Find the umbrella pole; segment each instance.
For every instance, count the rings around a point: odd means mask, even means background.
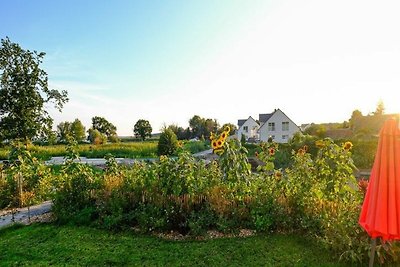
[[[371,252],[370,256],[369,267],[373,267],[374,262],[374,258],[376,249],[376,238],[371,238]]]

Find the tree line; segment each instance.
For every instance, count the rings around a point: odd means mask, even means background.
[[[53,120],[45,108],[51,103],[60,112],[69,99],[66,90],[59,91],[48,87],[48,75],[40,66],[46,53],[22,49],[18,44],[12,42],[7,37],[1,40],[0,53],[0,143],[16,140],[24,142],[27,146],[32,141],[38,140],[48,142],[67,142],[70,137],[79,142],[88,141],[95,144],[101,144],[107,142],[118,142],[117,127],[103,117],[97,116],[93,117],[91,127],[87,130],[78,118],[71,122],[65,121],[58,124],[55,131],[53,131]],[[176,135],[178,140],[191,139],[208,139],[211,132],[215,132],[227,126],[231,128],[231,135],[235,132],[236,126],[229,123],[220,127],[216,119],[203,118],[195,114],[189,121],[189,125],[186,129],[175,124],[163,127],[163,131],[167,128]],[[139,119],[134,126],[133,133],[135,137],[144,140],[150,137],[153,130],[150,122],[144,119]]]

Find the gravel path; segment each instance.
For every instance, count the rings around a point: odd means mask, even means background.
[[[48,213],[51,211],[52,203],[51,201],[46,201],[44,203],[30,207],[30,214],[28,214],[28,208],[19,208],[15,210],[14,211],[14,222],[13,219],[12,210],[6,210],[0,211],[0,228],[15,223],[13,222],[24,223],[28,223],[29,221],[29,215],[31,218],[33,217]]]
[[[106,160],[103,158],[93,158],[79,157],[81,158],[75,162],[79,162],[95,166],[101,166],[106,164]],[[151,162],[156,160],[156,158],[143,158],[139,159],[119,158],[115,158],[116,162],[120,164],[125,164],[129,165],[135,163],[133,162],[142,161],[147,161]],[[48,165],[60,165],[64,164],[65,160],[64,157],[52,157],[51,159],[45,162]],[[212,154],[212,149],[211,149],[196,153],[192,155],[195,157],[202,158]]]

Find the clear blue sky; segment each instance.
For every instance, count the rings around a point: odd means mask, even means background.
[[[103,116],[117,126],[119,135],[132,135],[132,127],[138,119],[148,119],[152,125],[154,132],[158,132],[163,123],[176,123],[186,128],[189,118],[196,114],[209,118],[216,118],[221,124],[250,116],[257,117],[258,113],[268,113],[279,107],[298,124],[312,122],[340,122],[348,119],[354,109],[359,109],[365,114],[374,110],[379,100],[383,100],[388,112],[399,112],[400,88],[400,3],[396,1],[238,1],[231,0],[211,1],[181,1],[175,0],[153,1],[39,1],[2,0],[0,12],[0,38],[8,37],[27,49],[47,52],[43,66],[49,75],[49,83],[52,88],[68,91],[70,100],[61,113],[51,112],[56,124],[62,121],[80,118],[88,128],[92,116]]]

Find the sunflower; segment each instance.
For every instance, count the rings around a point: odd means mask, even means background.
[[[271,147],[270,149],[269,147],[269,155],[271,156],[275,155],[275,148]]]
[[[282,172],[278,171],[276,171],[275,173],[275,177],[278,181],[279,180],[282,178]]]
[[[348,141],[344,143],[343,148],[346,150],[350,150],[353,146],[353,144],[349,141]]]
[[[226,132],[224,132],[221,134],[221,138],[225,139],[227,136]]]
[[[217,146],[217,142],[215,141],[214,140],[211,144],[213,149],[215,149],[219,146]]]
[[[228,135],[230,131],[230,127],[228,126],[225,127],[225,131]]]
[[[300,148],[297,153],[298,155],[303,156],[304,155],[306,151],[305,152],[304,148]]]
[[[215,139],[215,135],[212,131],[209,138],[211,139],[209,140],[214,140]]]
[[[321,148],[325,147],[325,142],[322,140],[317,140],[315,143],[316,147]]]

